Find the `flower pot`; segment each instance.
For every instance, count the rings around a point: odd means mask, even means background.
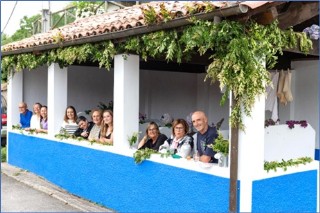
[[[217,160],[218,158],[218,166],[221,167],[228,167],[228,155],[225,155],[219,152],[220,153],[215,154],[214,158],[215,157]]]

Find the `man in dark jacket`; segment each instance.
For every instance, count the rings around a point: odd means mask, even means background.
[[[82,138],[87,139],[92,128],[94,126],[93,122],[89,122],[84,116],[79,116],[78,120],[77,118],[77,123],[79,127],[75,132],[74,135],[77,137],[84,137]]]
[[[216,153],[213,149],[208,146],[208,145],[213,144],[218,135],[215,127],[210,127],[208,124],[208,120],[204,112],[200,111],[197,111],[192,114],[192,122],[197,131],[197,141],[194,142],[197,144],[197,150],[200,156],[200,161],[208,163],[208,162],[213,163],[211,162],[217,163],[218,161],[213,157]]]

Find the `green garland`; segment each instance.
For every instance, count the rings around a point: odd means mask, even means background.
[[[155,153],[159,154],[158,152],[152,149],[146,148],[145,149],[137,150],[133,155],[134,160],[136,164],[140,164],[141,163],[145,160],[150,158],[151,156],[151,154],[157,154]]]
[[[306,165],[304,164],[312,162],[312,159],[309,157],[300,157],[302,158],[295,159],[291,159],[287,161],[283,160],[283,158],[281,162],[273,161],[270,162],[266,161],[264,163],[264,171],[265,169],[268,173],[271,170],[277,171],[277,168],[282,168],[285,172],[287,169],[287,167],[292,166],[296,166],[301,164]]]
[[[294,48],[298,47],[302,52],[307,53],[312,47],[312,41],[306,37],[306,33],[296,32],[291,29],[283,31],[278,27],[277,21],[265,26],[249,21],[243,24],[238,22],[225,20],[217,24],[209,21],[196,20],[193,18],[189,20],[193,23],[179,31],[175,29],[164,31],[160,31],[128,38],[122,43],[114,43],[110,40],[98,43],[91,43],[75,46],[55,49],[35,55],[30,53],[6,56],[2,58],[2,64],[3,80],[7,80],[7,77],[11,75],[12,70],[19,71],[26,69],[31,70],[46,64],[57,63],[62,67],[66,67],[75,63],[90,62],[98,62],[100,68],[103,67],[109,70],[111,66],[114,55],[118,53],[131,53],[138,54],[146,61],[148,57],[159,58],[164,58],[168,61],[176,61],[180,63],[184,60],[189,61],[194,54],[209,54],[212,61],[208,67],[207,74],[205,79],[214,82],[218,80],[221,88],[226,88],[221,100],[220,105],[224,104],[231,90],[235,101],[232,107],[230,122],[232,127],[238,127],[244,131],[242,108],[245,114],[249,117],[256,97],[265,92],[265,86],[270,83],[266,66],[270,69],[276,64],[277,60],[276,54],[283,54],[282,50],[288,48]],[[154,17],[156,14],[150,10],[143,13],[148,15],[149,23],[160,22]],[[170,20],[170,17],[166,15],[166,19]],[[164,10],[161,14],[165,14]]]
[[[96,140],[91,140],[85,139],[82,137],[76,137],[75,135],[71,135],[66,132],[62,131],[61,133],[55,135],[55,139],[56,138],[60,140],[71,139],[81,142],[81,141],[88,142],[92,145],[95,143],[104,145],[105,146],[112,146],[111,144],[103,143],[100,142]]]

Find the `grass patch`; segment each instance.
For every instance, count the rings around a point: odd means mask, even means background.
[[[2,147],[1,150],[1,162],[6,162],[7,150],[7,148],[6,147]]]
[[[13,174],[13,176],[17,176],[21,174],[20,172],[17,172]]]

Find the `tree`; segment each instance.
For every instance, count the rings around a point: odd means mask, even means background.
[[[103,1],[76,1],[78,2],[73,2],[73,5],[77,8],[76,17],[79,18],[83,18],[98,14],[104,13],[105,11],[100,7],[103,3]]]
[[[1,45],[4,45],[12,42],[12,38],[6,34],[4,32],[1,36]]]
[[[19,29],[10,37],[9,37],[5,34],[2,35],[1,40],[1,45],[4,45],[12,42],[21,40],[25,38],[31,37],[33,34],[33,23],[40,18],[41,18],[41,15],[39,14],[37,15],[35,15],[29,18],[26,16],[23,17],[20,21],[20,29]]]

